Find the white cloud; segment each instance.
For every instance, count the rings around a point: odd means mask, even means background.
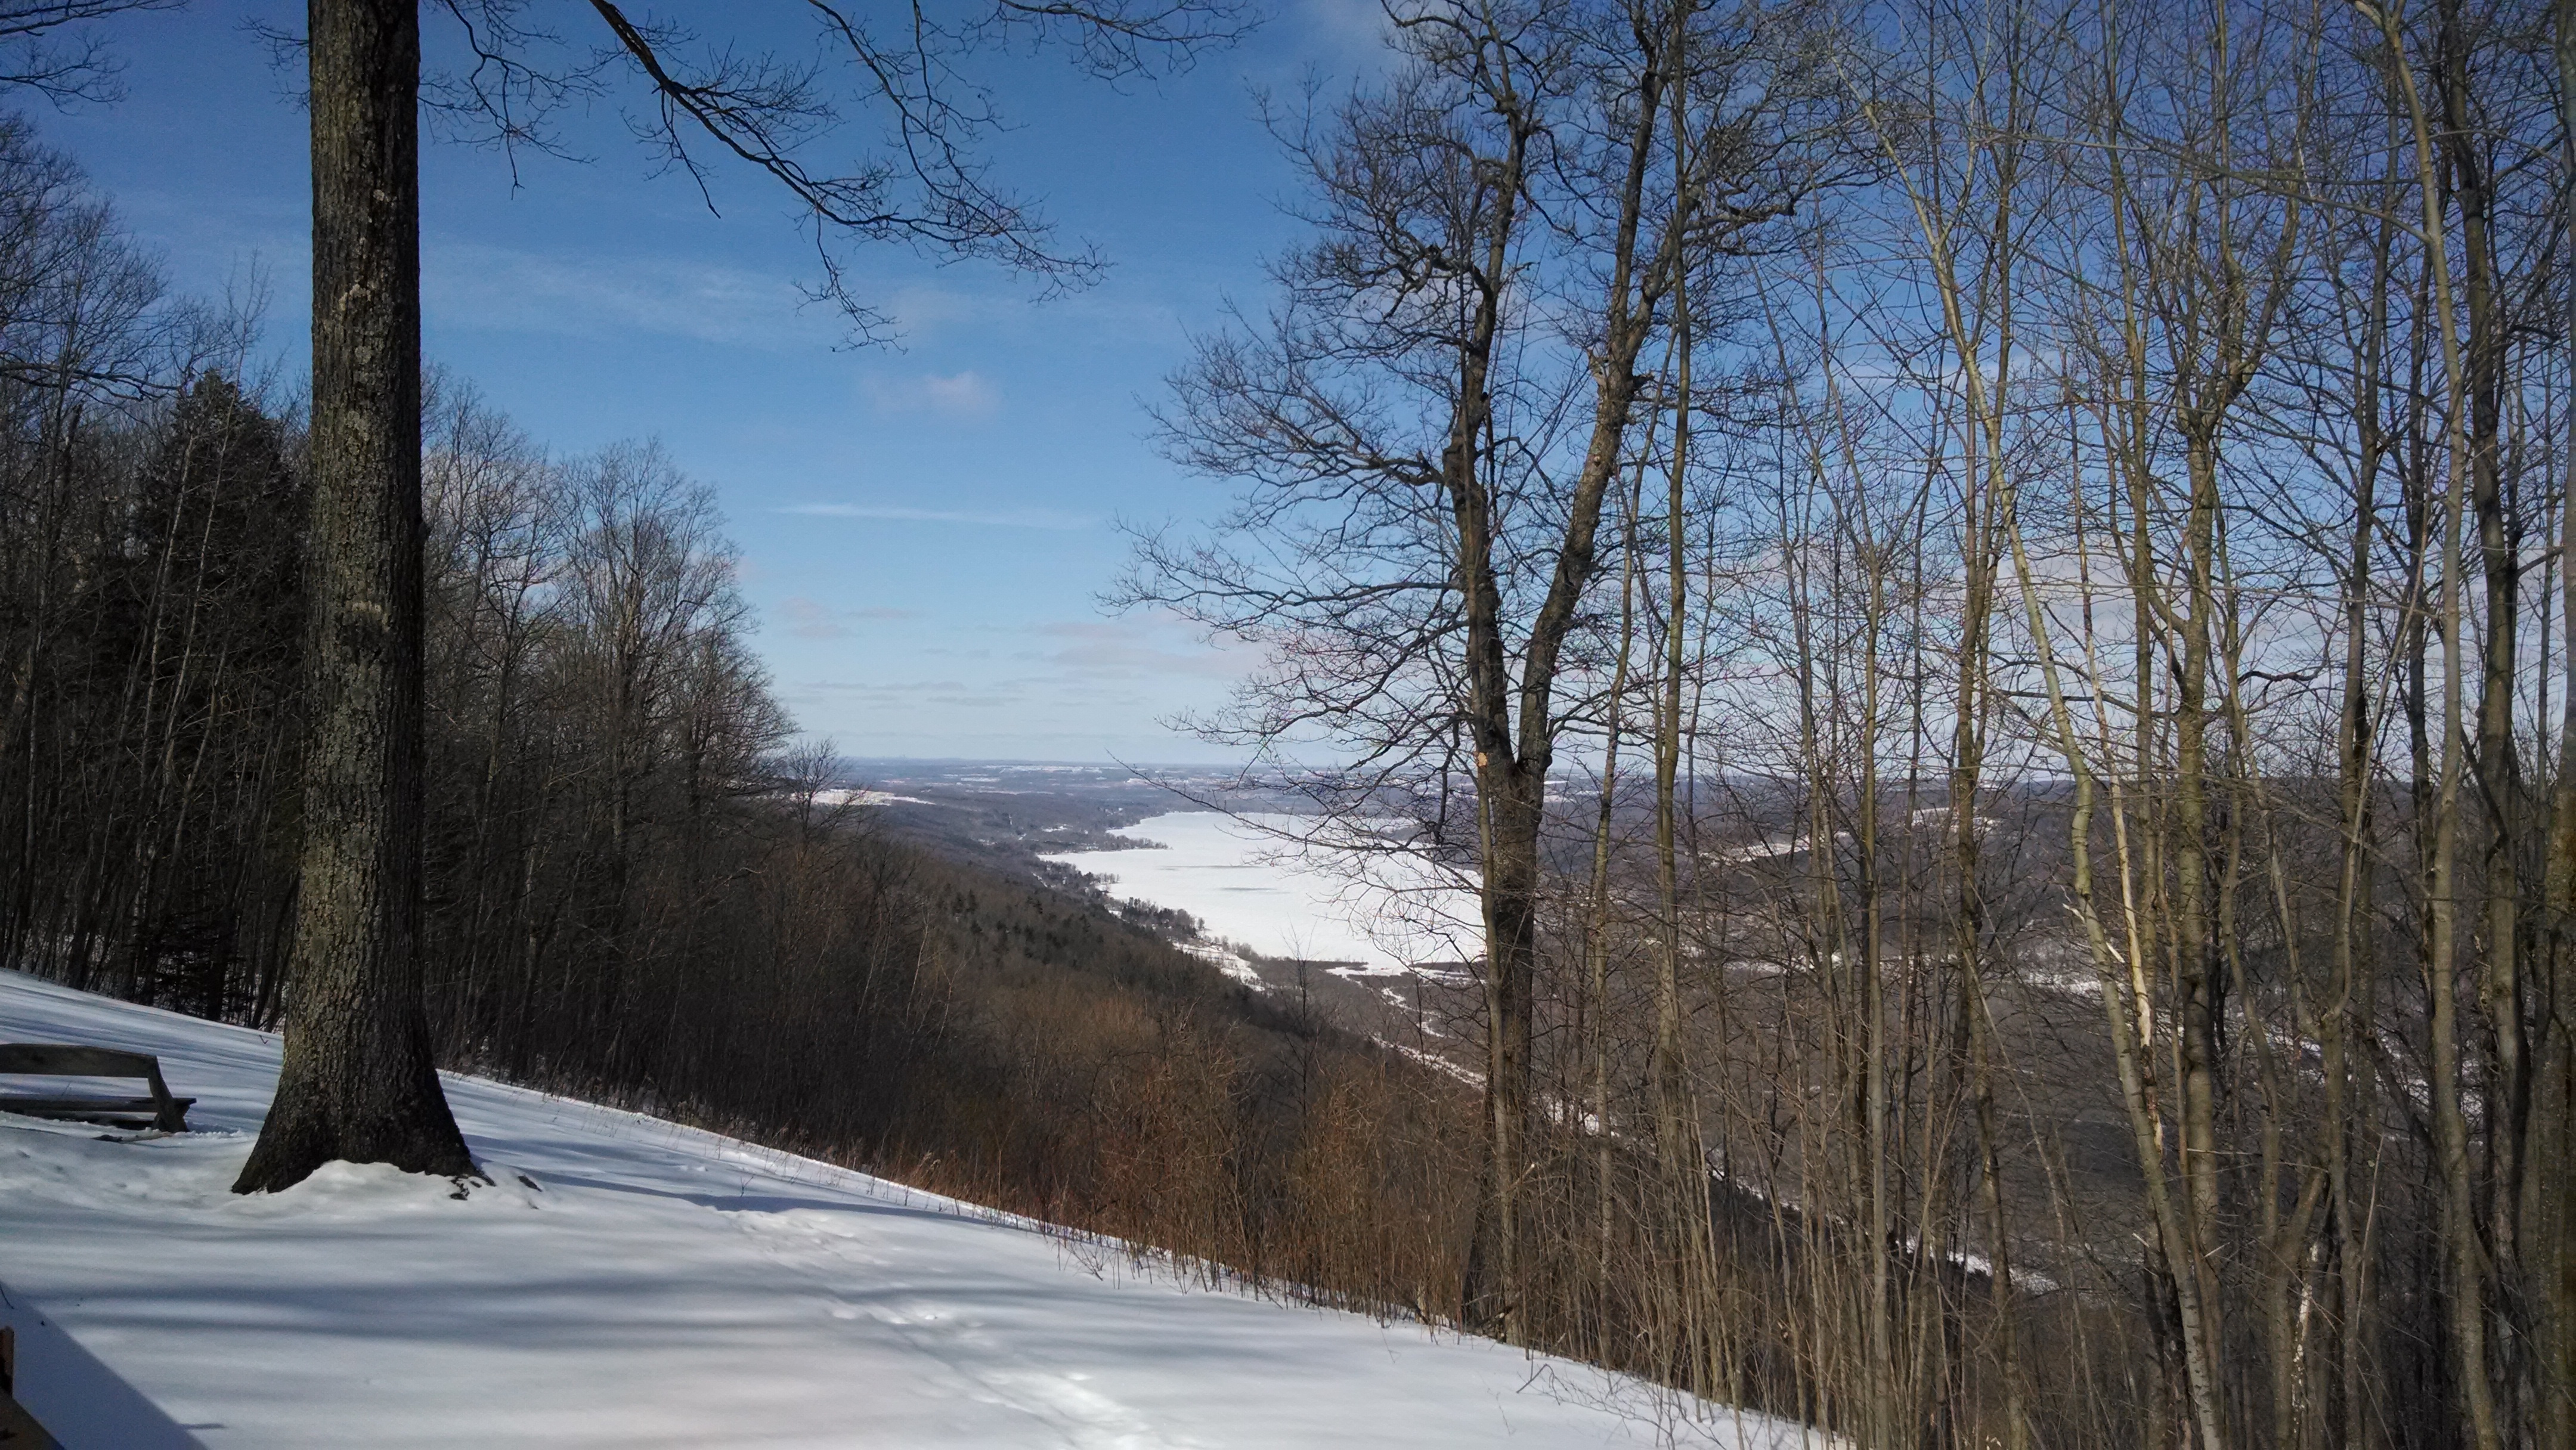
[[[831,321],[805,306],[804,294],[787,278],[687,261],[553,256],[485,244],[430,242],[423,250],[423,302],[432,324],[451,328],[612,338],[642,333],[683,337],[702,342],[753,347],[807,346],[833,338]]]
[[[1175,676],[1232,681],[1240,678],[1257,662],[1258,652],[1197,638],[1192,630],[1174,618],[1155,612],[1102,620],[1060,621],[1037,623],[1026,632],[1062,643],[1055,648],[1021,651],[1019,660],[1055,666],[1068,673],[1060,678],[1094,684],[1156,676]]]
[[[1040,298],[1008,279],[979,283],[961,279],[897,287],[887,295],[887,309],[908,341],[919,342],[932,338],[1030,341],[1034,339],[1078,339],[1085,345],[1144,343],[1168,347],[1184,340],[1189,330],[1174,302],[1172,277],[1162,273],[1126,280],[1114,274],[1097,286],[1070,294]]]
[[[1373,61],[1383,64],[1390,29],[1385,6],[1375,0],[1305,0],[1293,10],[1309,38],[1338,52],[1336,58],[1348,61]]]
[[[980,418],[993,416],[1000,407],[999,389],[977,371],[969,370],[947,375],[929,374],[898,378],[872,376],[862,380],[861,389],[871,405],[881,413],[904,415],[927,415],[950,418]]]
[[[809,598],[798,596],[782,600],[776,611],[786,622],[788,633],[801,638],[818,639],[848,638],[853,632],[852,623],[908,620],[920,617],[918,611],[888,607],[875,607],[845,610],[836,609]]]
[[[927,509],[907,506],[833,503],[819,503],[782,507],[774,512],[804,516],[1066,531],[1075,531],[1092,527],[1093,519],[1056,510],[1037,508],[1009,509],[983,511]]]

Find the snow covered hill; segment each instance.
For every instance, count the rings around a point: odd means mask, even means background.
[[[97,1129],[0,1114],[0,1316],[20,1330],[19,1395],[72,1450],[381,1445],[1148,1447],[1798,1445],[1795,1429],[1752,1417],[1678,1418],[1666,1396],[1580,1365],[1398,1324],[1184,1286],[1102,1246],[870,1177],[649,1118],[460,1076],[446,1079],[461,1126],[497,1184],[457,1199],[447,1182],[336,1164],[287,1194],[237,1199],[227,1191],[268,1101],[279,1060],[275,1036],[104,1000],[0,971],[0,1041],[77,1041],[158,1053],[174,1091],[199,1098],[188,1136],[117,1142]]]

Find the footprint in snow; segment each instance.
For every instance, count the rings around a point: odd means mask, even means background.
[[[1147,1420],[1117,1400],[1082,1383],[1090,1377],[1077,1373],[1007,1372],[980,1375],[982,1381],[1008,1404],[1055,1426],[1077,1450],[1185,1450],[1198,1442],[1173,1439],[1158,1432]]]

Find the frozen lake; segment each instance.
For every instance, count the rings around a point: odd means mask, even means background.
[[[1420,962],[1451,964],[1478,954],[1480,932],[1476,899],[1412,858],[1333,849],[1282,839],[1314,824],[1305,818],[1282,814],[1187,811],[1153,816],[1116,834],[1160,849],[1065,853],[1049,857],[1108,880],[1111,895],[1189,912],[1208,932],[1266,956],[1363,964],[1368,970],[1391,971]]]

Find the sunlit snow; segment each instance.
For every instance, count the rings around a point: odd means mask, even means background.
[[[1050,855],[1109,882],[1110,894],[1189,912],[1210,934],[1269,957],[1360,964],[1364,969],[1391,970],[1422,963],[1452,965],[1477,955],[1478,917],[1474,897],[1409,855],[1359,853],[1300,842],[1314,822],[1286,814],[1191,811],[1158,815],[1115,833],[1159,848]]]
[[[73,1450],[155,1450],[167,1446],[616,1446],[1167,1447],[1790,1445],[1795,1432],[1730,1413],[1675,1423],[1669,1397],[1576,1364],[1398,1323],[1191,1287],[1119,1250],[845,1170],[624,1112],[452,1075],[446,1088],[475,1153],[497,1181],[458,1199],[446,1181],[336,1164],[288,1193],[239,1199],[227,1191],[263,1115],[279,1062],[276,1037],[103,1000],[0,971],[0,1040],[83,1042],[157,1053],[175,1091],[199,1097],[190,1134],[125,1142],[92,1128],[0,1114],[0,1317],[20,1331],[18,1395]]]

